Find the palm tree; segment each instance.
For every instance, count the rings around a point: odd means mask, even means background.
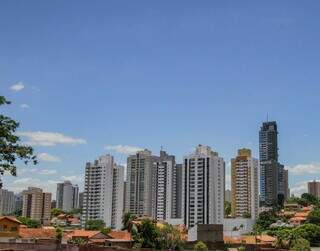
[[[131,231],[131,229],[132,221],[133,221],[137,218],[136,215],[135,215],[130,212],[126,212],[123,216],[122,221],[123,226],[122,230],[126,230]]]

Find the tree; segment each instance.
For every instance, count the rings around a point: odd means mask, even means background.
[[[123,215],[122,220],[123,227],[122,230],[131,230],[129,229],[132,222],[132,221],[136,219],[136,215],[132,214],[131,212],[127,212]]]
[[[61,243],[63,236],[63,231],[62,229],[58,227],[57,229],[56,227],[55,239],[56,237],[57,245],[57,250],[61,250]]]
[[[155,248],[156,246],[156,242],[158,235],[156,224],[155,222],[149,219],[143,219],[138,227],[141,239],[142,239],[142,247],[145,248]]]
[[[74,238],[73,238],[67,242],[70,244],[72,244],[78,246],[83,246],[87,244],[87,240],[85,238],[78,237]]]
[[[293,231],[296,235],[297,236],[307,240],[311,243],[319,243],[320,241],[320,226],[314,224],[306,223],[308,224],[304,224],[294,229]]]
[[[182,240],[180,231],[178,229],[167,223],[164,223],[162,227],[157,227],[158,233],[157,243],[156,248],[158,250],[182,250],[183,248],[183,242]]]
[[[65,212],[61,209],[59,208],[52,208],[51,211],[51,215],[55,217],[56,217],[61,214]]]
[[[25,217],[21,217],[23,216],[19,217],[18,218],[18,219],[22,224],[27,226],[29,228],[39,228],[41,226],[40,221]]]
[[[105,227],[105,222],[103,220],[99,219],[91,219],[93,220],[88,220],[85,225],[85,229],[88,230],[99,230],[99,231]]]
[[[104,234],[105,235],[106,235],[111,232],[111,228],[109,227],[105,227],[101,229],[100,228],[100,232]]]
[[[243,215],[243,218],[251,218],[251,214],[248,212],[244,212],[246,213],[243,213],[242,217]]]
[[[16,171],[16,160],[19,159],[23,161],[26,164],[30,163],[37,164],[36,155],[33,154],[33,149],[32,147],[20,144],[20,138],[14,134],[19,126],[19,123],[9,117],[0,114],[0,172],[2,175],[4,171],[8,171],[11,175],[16,176],[17,172]],[[6,100],[5,96],[0,96],[0,105],[7,105],[12,102]]]
[[[308,215],[307,219],[307,223],[309,223],[313,224],[318,225],[320,226],[320,209],[317,209],[315,210]]]
[[[197,251],[207,251],[209,250],[206,244],[201,241],[198,241],[194,246],[194,250]]]
[[[314,204],[312,205],[316,205],[318,203],[318,199],[314,196],[311,194],[307,193],[303,193],[301,196],[301,199],[304,199],[308,204],[309,205]]]
[[[294,240],[291,247],[290,246],[290,251],[310,251],[310,244],[308,240],[301,238],[297,238],[299,239]]]
[[[268,230],[270,225],[273,223],[275,223],[279,218],[275,213],[274,211],[266,211],[268,212],[263,212],[259,214],[259,218],[257,219],[256,224],[260,226],[262,230]]]
[[[231,203],[227,201],[225,201],[224,204],[224,211],[225,217],[229,216],[231,213]]]

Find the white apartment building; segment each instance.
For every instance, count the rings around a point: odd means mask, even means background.
[[[232,188],[232,216],[238,218],[250,218],[255,219],[258,217],[259,203],[259,190],[258,186],[259,178],[258,170],[259,166],[259,161],[251,156],[251,150],[247,149],[239,149],[237,157],[231,160],[231,166]]]
[[[196,147],[195,152],[189,155],[184,157],[184,162],[183,166],[184,170],[183,175],[183,183],[184,189],[183,193],[184,215],[184,223],[189,228],[194,226],[197,224],[223,224],[224,212],[225,173],[225,162],[216,152],[212,151],[210,147],[200,145]]]
[[[66,212],[70,211],[79,207],[79,189],[77,185],[73,185],[70,181],[65,181],[62,183],[58,183],[57,185],[56,200],[56,207],[61,209]]]
[[[107,154],[94,161],[94,163],[87,163],[85,173],[85,183],[83,205],[83,209],[82,224],[85,225],[85,222],[90,219],[101,219],[105,222],[106,226],[110,226],[114,229],[121,229],[121,221],[118,220],[122,217],[123,211],[123,196],[124,174],[124,167],[115,165],[113,156]]]
[[[126,194],[126,211],[134,214],[140,216],[147,216],[152,217],[154,199],[153,196],[154,187],[153,180],[154,176],[153,174],[154,170],[153,167],[155,162],[159,161],[159,157],[152,155],[151,151],[146,149],[142,151],[138,151],[135,155],[130,155],[127,160],[127,171]]]
[[[15,199],[14,192],[9,191],[5,189],[0,189],[0,215],[5,215],[13,213],[15,210]]]

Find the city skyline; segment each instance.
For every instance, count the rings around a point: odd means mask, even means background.
[[[320,161],[318,153],[320,141],[317,96],[320,90],[318,74],[319,43],[320,37],[316,31],[319,20],[318,11],[320,3],[311,3],[307,6],[302,3],[290,4],[283,2],[256,3],[252,1],[232,5],[207,1],[196,5],[189,3],[130,3],[126,6],[111,1],[88,5],[84,3],[59,1],[44,4],[39,1],[26,2],[4,1],[0,10],[1,35],[0,48],[0,93],[14,103],[3,109],[3,113],[19,121],[21,125],[19,132],[24,142],[32,143],[40,161],[39,165],[26,167],[19,164],[18,177],[4,177],[4,188],[13,191],[20,191],[29,186],[41,186],[55,195],[56,183],[69,180],[83,190],[84,167],[86,162],[100,155],[111,153],[120,165],[126,164],[126,157],[138,150],[147,148],[156,154],[162,148],[176,156],[177,163],[198,144],[208,145],[226,161],[227,186],[230,187],[230,161],[239,148],[251,148],[253,156],[259,156],[259,128],[268,116],[270,121],[277,121],[279,134],[279,162],[288,167],[291,192],[297,195],[307,191],[307,182],[320,175]]]

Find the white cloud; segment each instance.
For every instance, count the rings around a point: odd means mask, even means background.
[[[136,146],[122,145],[107,145],[106,147],[105,145],[105,150],[109,150],[117,152],[123,154],[134,154],[139,151],[141,151],[144,149]]]
[[[64,182],[66,180],[77,183],[77,182],[81,182],[83,181],[83,177],[79,175],[72,175],[70,176],[61,176],[61,178]]]
[[[294,186],[290,188],[290,193],[293,194],[295,195],[293,196],[301,196],[302,194],[307,192],[307,185],[308,181],[302,181],[300,182],[299,182]]]
[[[79,138],[73,138],[69,136],[64,135],[60,133],[52,132],[46,132],[38,131],[36,132],[18,132],[17,135],[19,136],[26,137],[27,139],[26,144],[36,146],[54,146],[58,144],[72,145],[85,144],[86,144],[86,140]]]
[[[17,91],[15,92],[23,90],[25,87],[23,83],[22,82],[18,82],[16,83],[9,88],[13,91]]]
[[[31,107],[27,104],[22,104],[21,103],[20,108],[25,109],[27,109]]]
[[[50,169],[34,168],[21,168],[17,170],[18,174],[18,175],[23,174],[28,174],[28,173],[44,175],[50,175],[58,173],[56,172],[58,171],[54,169]]]
[[[320,174],[320,163],[311,163],[309,164],[299,164],[294,166],[290,166],[286,167],[289,171],[290,174],[297,175],[316,174]]]
[[[38,160],[48,162],[59,162],[62,160],[59,157],[51,155],[47,153],[41,153],[37,155]]]

